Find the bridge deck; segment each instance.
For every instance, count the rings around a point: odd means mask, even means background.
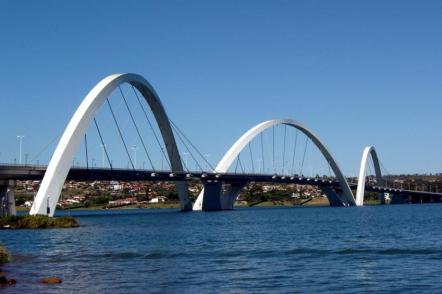
[[[328,179],[288,176],[274,175],[252,174],[223,173],[203,172],[199,171],[193,172],[180,172],[141,170],[113,169],[93,168],[71,168],[66,180],[82,181],[105,180],[134,181],[188,181],[192,180],[215,181],[219,180],[231,182],[261,182],[306,184],[318,186],[334,186],[338,187],[339,183],[334,179]],[[3,165],[0,165],[0,180],[41,180],[46,170],[46,166]]]
[[[255,182],[310,185],[321,187],[324,186],[339,188],[339,183],[336,179],[314,178],[291,176],[286,176],[267,174],[248,174],[226,173],[200,172],[202,171],[190,172],[176,172],[164,171],[142,170],[87,168],[71,168],[66,180],[83,181],[92,181],[96,180],[103,181],[113,180],[122,181],[217,181],[224,181],[232,183],[237,182]],[[0,180],[42,180],[47,167],[42,165],[0,165]],[[429,192],[423,191],[417,191],[367,185],[365,191],[374,192],[379,192],[413,196],[436,197],[442,197],[442,193]],[[351,189],[356,189],[356,184],[350,184]]]

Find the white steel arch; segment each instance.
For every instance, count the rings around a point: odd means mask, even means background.
[[[378,187],[383,185],[382,175],[378,156],[376,150],[373,146],[367,146],[364,150],[362,156],[358,181],[356,196],[356,206],[363,206],[365,191],[366,171],[370,153],[371,155],[375,171],[376,178]]]
[[[122,74],[114,74],[107,77],[101,81],[89,92],[75,112],[64,132],[50,161],[38,192],[30,212],[31,215],[40,214],[48,214],[47,209],[49,207],[49,216],[53,216],[64,183],[75,155],[91,122],[106,99],[118,86],[124,83],[128,83],[135,87],[143,96],[149,105],[155,117],[162,135],[171,165],[173,171],[183,171],[183,168],[179,153],[170,123],[166,113],[158,96],[152,86],[140,75],[128,73]],[[182,210],[191,210],[191,203],[188,197],[187,184],[184,182],[176,182]]]
[[[252,128],[237,140],[224,156],[215,168],[214,172],[221,173],[226,173],[233,163],[235,159],[239,154],[247,145],[255,137],[266,129],[273,126],[283,124],[296,128],[302,132],[311,139],[330,164],[333,171],[338,179],[344,197],[346,202],[344,205],[355,205],[355,201],[353,195],[346,179],[334,158],[325,145],[315,134],[301,123],[291,119],[273,119],[261,123]],[[200,192],[200,193],[193,207],[193,210],[202,210],[204,190]]]

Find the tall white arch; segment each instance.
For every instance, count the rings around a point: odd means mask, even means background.
[[[30,212],[31,215],[40,214],[47,214],[47,208],[50,207],[49,216],[53,216],[64,183],[75,155],[91,122],[106,99],[118,86],[124,83],[128,83],[135,87],[143,96],[149,105],[155,117],[162,135],[171,165],[173,171],[183,171],[183,167],[173,133],[166,113],[158,96],[153,88],[141,75],[126,73],[124,74],[114,74],[107,77],[101,81],[89,92],[75,112],[64,132],[50,161],[38,192]],[[191,203],[188,197],[187,184],[184,182],[176,182],[182,210],[191,210]]]
[[[233,163],[235,159],[247,144],[255,138],[259,134],[270,127],[283,124],[293,127],[299,130],[311,139],[329,163],[339,182],[346,202],[345,205],[355,205],[355,201],[353,195],[346,179],[334,158],[325,145],[315,134],[301,123],[291,119],[273,119],[261,123],[252,128],[243,135],[234,143],[215,168],[214,172],[219,173],[226,173]],[[204,190],[202,190],[193,206],[193,210],[202,210]]]
[[[376,179],[379,186],[383,186],[383,182],[381,170],[378,157],[376,151],[376,149],[372,146],[367,146],[364,150],[362,156],[358,181],[356,196],[356,206],[363,206],[365,191],[366,171],[370,153],[371,155],[375,171]]]

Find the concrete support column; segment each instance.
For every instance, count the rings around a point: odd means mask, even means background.
[[[184,181],[178,181],[176,182],[175,182],[178,193],[180,198],[181,210],[184,211],[192,211],[192,203],[189,198],[188,195],[188,187],[186,182]]]
[[[330,204],[330,206],[347,206],[350,204],[345,200],[345,196],[341,194],[334,189],[330,187],[324,186],[325,187],[321,187],[321,189],[327,197]]]
[[[204,184],[204,191],[202,203],[202,210],[205,211],[231,210],[233,210],[235,201],[246,184],[246,182],[228,183],[227,190],[223,192],[223,181],[211,181]]]
[[[7,215],[7,205],[8,201],[7,192],[7,186],[5,185],[0,184],[0,217],[3,217]]]
[[[386,204],[385,197],[385,193],[380,193],[379,197],[380,201],[381,206],[382,205],[385,205]]]
[[[209,182],[204,183],[204,191],[202,205],[202,210],[205,211],[217,211],[222,209],[221,204],[222,182],[218,181],[215,182],[213,181]]]
[[[223,210],[233,210],[234,208],[234,204],[240,193],[247,183],[242,182],[240,183],[231,183],[229,186],[228,190],[224,192],[221,198],[221,206]]]
[[[406,203],[406,201],[404,195],[396,194],[390,194],[391,196],[391,200],[390,204],[402,204]]]
[[[15,181],[11,180],[2,180],[0,183],[0,217],[12,215],[16,215],[15,198],[14,190],[15,188]]]

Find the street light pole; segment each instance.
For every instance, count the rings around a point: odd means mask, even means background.
[[[22,164],[22,148],[23,138],[26,136],[22,135],[17,135],[17,139],[19,140],[19,164]]]

